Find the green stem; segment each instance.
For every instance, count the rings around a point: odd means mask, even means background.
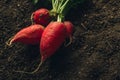
[[[52,0],[52,7],[54,10],[54,0]]]
[[[67,0],[62,6],[60,9],[60,13],[62,13],[64,10],[66,6],[69,1],[70,0]]]
[[[61,0],[60,5],[59,3],[58,9],[60,9],[64,1],[65,0]]]
[[[55,5],[56,3],[56,11],[57,11],[59,3],[59,1],[57,0],[56,1]]]
[[[57,20],[58,22],[62,22],[62,17],[61,19],[60,15],[58,15]]]
[[[54,13],[55,12],[57,12],[58,0],[52,0],[52,5]]]
[[[64,20],[64,16],[65,16],[63,12],[64,11],[66,6],[69,1],[70,0],[65,1],[65,3],[64,0],[62,0],[59,5],[58,12],[59,14],[57,18],[57,21],[62,22]],[[64,3],[63,5],[63,1]]]

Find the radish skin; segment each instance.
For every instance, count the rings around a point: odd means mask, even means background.
[[[24,28],[21,30],[11,39],[9,44],[11,45],[13,43],[19,42],[25,44],[30,44],[34,45],[39,44],[39,40],[41,39],[41,36],[44,30],[44,27],[43,26],[38,24],[33,24],[35,25],[32,25],[28,27]]]

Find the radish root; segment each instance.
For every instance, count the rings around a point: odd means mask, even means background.
[[[11,39],[10,37],[6,43],[6,45],[11,46],[12,42],[12,38],[14,37],[11,37]]]
[[[67,47],[71,44],[73,40],[72,36],[69,37],[69,42],[66,44],[65,42],[64,46]]]
[[[15,72],[20,73],[31,74],[35,74],[39,69],[43,62],[42,60],[41,60],[38,66],[35,70],[31,72],[24,71],[20,71],[12,70]]]
[[[31,19],[31,23],[34,24],[33,17],[34,13],[32,13],[30,19]]]

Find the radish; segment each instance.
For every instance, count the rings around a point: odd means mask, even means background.
[[[41,57],[42,55],[41,61],[44,61],[56,52],[57,49],[58,51],[58,49],[62,44],[65,40],[66,36],[67,32],[66,34],[66,29],[65,25],[61,22],[51,22],[45,29],[42,35],[40,43],[40,49]]]
[[[17,33],[10,41],[9,45],[11,45],[13,43],[18,42],[26,44],[33,44],[31,45],[39,44],[40,41],[39,41],[41,38],[41,36],[44,30],[44,27],[43,26],[38,24],[33,24],[35,25],[32,25],[28,27],[24,28]]]
[[[72,39],[73,29],[73,24],[69,21],[64,21],[64,26],[65,24],[67,32],[67,36],[70,40],[69,43],[68,43],[65,45],[66,47],[72,43]]]
[[[49,10],[44,8],[40,8],[42,9],[39,9],[32,13],[31,18],[35,24],[40,24],[44,26],[45,26],[49,23],[50,19],[50,17]]]

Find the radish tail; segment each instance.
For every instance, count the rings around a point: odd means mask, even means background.
[[[72,43],[73,39],[71,35],[70,34],[69,41],[67,44],[64,44],[65,47],[67,47]]]
[[[38,66],[35,70],[31,72],[21,71],[15,71],[14,69],[14,72],[20,73],[31,74],[35,74],[39,69],[43,62],[42,59]]]
[[[11,37],[11,38],[10,37],[6,43],[6,45],[11,46],[13,40],[12,39],[14,37]]]
[[[34,13],[32,13],[30,19],[31,19],[31,23],[34,24],[33,17]]]

